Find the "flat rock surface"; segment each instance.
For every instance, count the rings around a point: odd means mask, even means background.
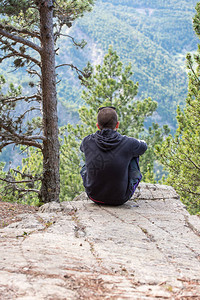
[[[96,299],[200,299],[200,218],[196,216],[190,216],[172,188],[167,186],[148,184],[141,183],[132,200],[119,207],[113,207],[97,205],[88,200],[84,192],[72,202],[52,203],[42,206],[39,211],[23,214],[21,220],[0,229],[0,300],[13,299],[29,300]]]

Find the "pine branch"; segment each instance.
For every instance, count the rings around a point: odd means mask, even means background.
[[[11,144],[20,145],[25,145],[29,147],[33,146],[34,147],[38,148],[42,150],[43,148],[41,144],[37,142],[35,142],[31,140],[24,140],[26,139],[21,140],[17,139],[19,140],[14,140],[13,138],[13,141],[1,144],[0,146],[0,150],[4,148],[6,146]]]
[[[83,78],[87,78],[91,75],[90,73],[86,73],[82,71],[78,68],[72,64],[63,64],[56,66],[56,68],[63,67],[63,66],[67,66],[71,67],[72,70],[76,69],[75,70],[78,75],[80,80],[83,80]]]
[[[64,24],[62,22],[61,24],[60,22],[59,27],[56,32],[55,31],[54,37],[55,43],[57,40],[61,35],[61,31]]]
[[[21,34],[27,35],[33,38],[37,38],[40,39],[40,36],[38,32],[36,31],[30,31],[24,28],[20,29],[14,27],[10,25],[5,25],[4,28],[2,24],[1,23],[0,26],[2,25],[2,27],[6,30],[10,32]]]
[[[16,144],[20,144],[24,145],[33,146],[38,148],[42,150],[42,145],[38,142],[34,141],[39,139],[44,141],[47,139],[43,136],[38,135],[28,136],[27,136],[23,134],[17,134],[11,126],[6,126],[4,122],[0,119],[0,127],[4,129],[4,130],[10,134],[10,137],[9,137],[12,142]],[[4,143],[2,143],[0,147],[2,150],[2,146],[5,147]]]
[[[32,180],[28,180],[14,181],[16,180],[13,181],[0,177],[0,180],[11,184],[15,184],[26,183],[31,183],[34,181]]]
[[[36,44],[19,36],[15,35],[11,33],[10,33],[4,29],[2,28],[4,28],[1,23],[0,26],[0,35],[1,35],[19,43],[29,47],[35,50],[39,53],[43,52],[42,51],[42,48],[40,47]]]
[[[10,145],[14,144],[14,142],[12,141],[8,141],[10,142],[4,142],[0,144],[0,153],[2,149],[7,146]]]
[[[63,67],[63,66],[67,66],[72,67],[70,68],[77,70],[75,71],[79,72],[84,75],[84,73],[82,71],[72,64],[62,64],[57,66],[56,67],[56,68]]]
[[[183,187],[180,185],[178,185],[178,187],[182,192],[186,193],[186,192],[193,195],[200,196],[200,193],[191,191],[191,189],[189,188],[187,188],[183,186]]]
[[[23,119],[24,119],[25,115],[30,112],[34,110],[39,110],[40,112],[40,108],[38,107],[32,107],[27,110],[22,114],[16,118],[17,122],[18,122]]]
[[[1,98],[1,95],[0,97],[0,101],[4,103],[3,104],[11,103],[16,102],[22,100],[23,100],[27,102],[30,100],[31,101],[35,101],[33,100],[37,101],[42,99],[41,98],[38,94],[36,94],[31,96],[15,97],[11,97]]]
[[[190,61],[188,62],[189,64],[189,68],[187,68],[191,71],[195,78],[198,83],[200,83],[200,81],[197,75],[196,76],[196,72],[194,71],[192,63]]]
[[[76,42],[74,38],[72,36],[65,34],[61,34],[61,33],[58,35],[70,38],[75,46],[78,47],[82,48],[80,49],[85,48],[83,47],[87,44],[86,41],[82,40],[80,43]]]
[[[31,174],[22,172],[18,170],[14,169],[13,170],[14,172],[20,174],[22,178],[25,177],[31,178],[30,179],[29,183],[30,182],[37,181],[42,179],[41,175],[40,177],[36,176],[38,175],[34,176]]]
[[[189,161],[194,165],[196,169],[200,170],[200,168],[190,157],[186,156]]]
[[[0,37],[0,42],[3,44],[8,46],[8,50],[12,52],[4,56],[0,59],[1,62],[6,59],[8,58],[15,57],[21,57],[31,61],[35,64],[39,66],[39,68],[41,64],[40,63],[38,60],[32,57],[31,56],[24,53],[20,52],[15,49],[6,41],[1,38]]]
[[[22,193],[23,192],[27,193],[32,192],[38,193],[39,195],[40,191],[36,189],[30,189],[20,188],[15,185],[15,184],[24,183],[29,183],[32,181],[10,181],[0,177],[0,180],[8,183],[12,185],[12,184],[15,186],[11,187],[8,186],[8,185],[4,188],[6,189],[10,188],[11,189]]]
[[[31,66],[28,70],[27,68],[27,72],[32,76],[37,75],[38,76],[40,80],[42,80],[41,75],[42,74],[40,74],[35,70],[30,69],[34,66]]]
[[[31,61],[39,66],[40,66],[40,62],[34,58],[28,55],[24,54],[22,54],[22,53],[15,50],[12,50],[12,53],[8,54],[0,59],[0,63],[1,62],[6,59],[8,58],[15,57],[21,57]]]

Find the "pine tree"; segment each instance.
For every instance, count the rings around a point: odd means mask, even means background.
[[[183,202],[187,207],[190,212],[194,214],[200,211],[200,78],[200,44],[198,47],[197,53],[193,55],[189,54],[187,56],[187,63],[189,83],[188,86],[188,95],[186,99],[186,104],[184,109],[177,108],[177,116],[178,128],[174,137],[171,135],[167,138],[161,147],[157,147],[157,154],[161,162],[165,167],[169,174],[166,180],[167,183],[173,186],[180,195]],[[194,29],[198,37],[200,37],[200,3],[198,3],[196,7],[196,14],[193,20]]]
[[[16,69],[20,67],[26,66],[29,74],[40,79],[36,87],[36,94],[26,97],[1,97],[1,104],[6,114],[0,114],[1,134],[3,138],[0,148],[6,147],[9,144],[33,146],[41,150],[43,157],[43,172],[41,189],[39,195],[42,202],[59,201],[60,184],[59,173],[59,151],[58,128],[57,108],[55,55],[58,50],[56,50],[56,42],[61,35],[63,26],[71,27],[74,20],[83,15],[84,11],[90,11],[93,0],[75,0],[71,1],[57,0],[5,0],[0,2],[0,50],[4,53],[0,60],[1,62],[6,59],[12,59]],[[35,126],[30,125],[29,128],[23,127],[24,117],[29,109],[26,108],[14,122],[9,114],[9,106],[6,112],[9,100],[10,106],[21,100],[29,102],[36,101],[42,104],[42,133],[35,135]]]

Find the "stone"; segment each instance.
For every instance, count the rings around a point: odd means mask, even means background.
[[[43,205],[38,212],[23,215],[22,220],[0,230],[1,241],[0,246],[1,257],[0,264],[0,299],[40,300],[47,299],[143,299],[182,299],[186,297],[195,297],[200,299],[200,218],[189,214],[172,187],[153,184],[141,183],[132,199],[122,206],[117,207],[103,206],[95,204],[83,193],[70,202],[50,203]]]

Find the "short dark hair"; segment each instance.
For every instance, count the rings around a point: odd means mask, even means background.
[[[110,107],[104,107],[104,108],[99,110],[97,117],[97,121],[99,126],[101,130],[105,128],[114,129],[115,129],[116,126],[118,121],[118,117],[116,112],[115,109],[114,109]]]

